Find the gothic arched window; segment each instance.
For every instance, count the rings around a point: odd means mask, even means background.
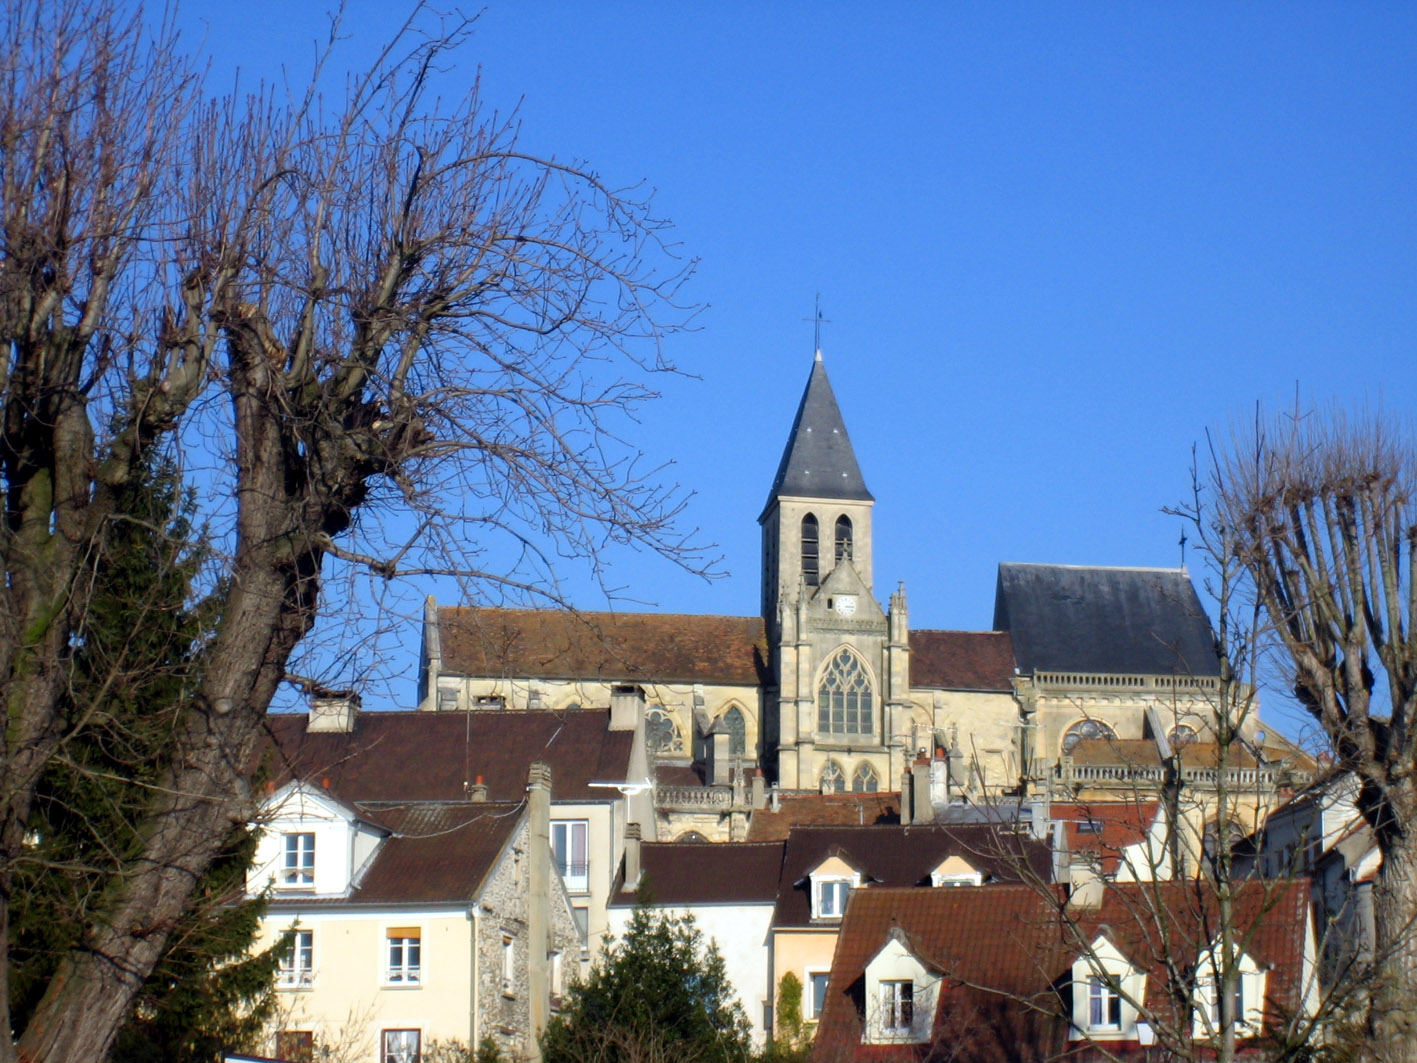
[[[1079,741],[1085,739],[1101,738],[1109,740],[1115,740],[1116,736],[1112,728],[1106,724],[1094,719],[1086,719],[1076,723],[1069,728],[1063,737],[1062,748],[1064,754],[1070,754]]]
[[[863,662],[848,649],[842,649],[829,662],[818,689],[818,731],[832,735],[851,736],[869,735],[874,733],[873,695],[870,680]]]
[[[852,791],[860,793],[873,793],[879,790],[879,780],[876,772],[869,763],[862,763],[857,768],[852,779]]]
[[[853,529],[851,520],[847,516],[843,515],[836,520],[835,535],[835,560],[839,562],[845,560],[851,560],[853,556]]]
[[[1178,749],[1197,740],[1197,734],[1194,728],[1185,724],[1179,724],[1169,732],[1168,739],[1173,749]]]
[[[802,573],[805,584],[811,588],[819,584],[819,532],[818,523],[814,515],[808,513],[801,522],[801,557]]]
[[[742,756],[746,754],[746,723],[742,712],[736,706],[731,708],[723,715],[723,720],[728,729],[730,736],[730,756]]]
[[[823,794],[834,793],[844,793],[846,781],[840,766],[833,761],[829,761],[822,770],[820,787]]]
[[[682,752],[682,740],[677,725],[669,713],[659,706],[655,706],[646,712],[645,719],[647,747],[651,753],[669,753]]]

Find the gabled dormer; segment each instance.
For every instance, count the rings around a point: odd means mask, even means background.
[[[881,947],[866,965],[864,995],[865,1010],[862,1039],[866,1044],[925,1043],[929,1041],[934,1030],[941,971],[919,953],[907,934],[898,927],[893,927]]]
[[[1129,961],[1105,932],[1098,935],[1089,948],[1081,952],[1072,963],[1070,980],[1072,1025],[1070,1040],[1116,1041],[1137,1039],[1138,1009],[1145,999],[1146,972]]]
[[[811,901],[811,916],[813,921],[839,922],[844,913],[850,891],[861,886],[863,879],[862,871],[845,853],[838,850],[821,861],[806,875]]]
[[[1193,1036],[1201,1040],[1218,1039],[1222,1028],[1219,987],[1223,980],[1224,967],[1221,943],[1217,941],[1199,957],[1195,975],[1196,987],[1193,1004]],[[1236,975],[1234,987],[1233,1018],[1237,1038],[1253,1037],[1262,1032],[1264,1020],[1264,1007],[1267,975],[1265,970],[1248,953],[1241,951],[1232,959]]]
[[[248,892],[255,894],[271,885],[275,898],[348,896],[389,831],[362,818],[357,811],[320,787],[294,780],[270,795],[262,804],[259,819],[264,828],[248,880]]]
[[[983,885],[984,874],[959,855],[952,854],[946,857],[930,872],[931,887],[972,886]]]

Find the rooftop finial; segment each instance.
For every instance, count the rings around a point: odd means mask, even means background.
[[[814,322],[814,348],[816,361],[821,361],[821,324],[830,323],[830,319],[825,319],[822,315],[820,304],[820,293],[816,293],[814,318],[801,320],[805,321],[810,320]]]

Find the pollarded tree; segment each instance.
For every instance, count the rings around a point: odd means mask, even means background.
[[[370,71],[350,79],[342,102],[294,86],[211,98],[169,23],[146,27],[117,0],[15,0],[0,13],[0,696],[0,953],[10,956],[13,887],[42,778],[94,719],[66,713],[74,654],[124,485],[140,477],[152,450],[180,449],[217,533],[209,587],[220,587],[220,617],[203,647],[201,676],[171,709],[170,756],[145,786],[151,797],[129,873],[109,880],[90,900],[80,939],[61,957],[24,1024],[0,1014],[0,1063],[103,1058],[180,921],[207,867],[254,808],[244,767],[294,652],[318,619],[331,572],[364,570],[380,581],[430,571],[462,577],[470,597],[495,584],[556,595],[546,558],[597,560],[605,542],[632,542],[696,565],[673,526],[680,498],[646,475],[617,434],[624,414],[652,394],[646,374],[668,369],[657,341],[684,318],[673,298],[683,274],[646,203],[579,167],[530,156],[516,145],[515,124],[482,111],[475,91],[445,107],[429,88],[470,28],[420,10]],[[500,534],[519,552],[511,555],[488,553]],[[352,609],[373,595],[338,595]]]
[[[722,958],[713,942],[707,942],[690,916],[679,918],[641,906],[636,908],[622,938],[606,943],[586,979],[571,986],[560,1013],[551,1019],[542,1041],[544,1063],[740,1063],[750,1057],[749,1024],[727,978]]]
[[[1278,419],[1239,436],[1214,463],[1215,513],[1232,556],[1244,566],[1287,664],[1297,699],[1314,720],[1341,770],[1351,771],[1358,782],[1358,808],[1374,832],[1383,860],[1374,892],[1375,940],[1369,1019],[1373,1050],[1380,1060],[1417,1060],[1417,789],[1417,586],[1412,577],[1417,554],[1417,455],[1410,426],[1366,413],[1352,417],[1337,413]]]

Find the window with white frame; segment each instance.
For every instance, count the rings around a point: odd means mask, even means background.
[[[914,980],[882,980],[880,984],[880,1032],[885,1037],[904,1037],[912,1034],[914,1023]]]
[[[289,945],[282,954],[278,974],[278,985],[288,988],[303,987],[311,985],[313,981],[313,931],[297,929],[291,933]]]
[[[313,887],[314,883],[315,855],[315,834],[311,832],[290,832],[283,835],[283,852],[281,873],[278,880],[280,886],[290,888]]]
[[[829,971],[808,971],[806,982],[806,1011],[805,1018],[811,1021],[819,1021],[825,1005],[829,982]]]
[[[386,1029],[382,1031],[381,1058],[382,1063],[421,1063],[421,1031],[417,1029]]]
[[[421,985],[421,927],[398,927],[389,929],[386,934],[386,955],[387,959],[386,982],[392,985]]]
[[[1088,1030],[1115,1031],[1121,1028],[1122,999],[1115,985],[1108,979],[1094,975],[1088,979]]]
[[[1072,1018],[1070,1038],[1103,1041],[1127,1040],[1135,1037],[1139,1003],[1145,998],[1146,974],[1127,959],[1105,934],[1100,934],[1073,963],[1071,983]]]
[[[588,821],[553,821],[551,825],[551,840],[557,868],[568,891],[575,893],[587,892],[589,888],[588,859]]]
[[[1234,984],[1233,997],[1233,1021],[1237,1038],[1257,1035],[1262,1027],[1266,973],[1246,952],[1236,952],[1233,961]],[[1203,953],[1198,964],[1193,1034],[1198,1040],[1218,1037],[1221,1030],[1220,986],[1223,982],[1223,967],[1217,946]]]
[[[852,885],[848,878],[822,878],[813,881],[814,917],[821,919],[840,919],[844,913],[848,895]]]

